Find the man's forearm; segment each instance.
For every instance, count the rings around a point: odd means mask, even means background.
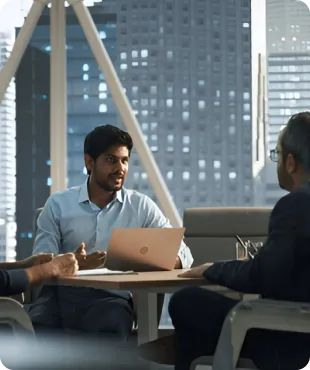
[[[251,271],[253,266],[254,260],[244,261],[234,260],[229,261],[215,262],[208,268],[203,273],[204,277],[213,283],[221,285],[233,290],[240,292],[251,294],[259,294],[258,287],[255,280],[252,277]]]
[[[35,266],[27,269],[16,269],[6,270],[0,269],[0,295],[5,296],[15,294],[19,294],[26,291],[31,285],[39,284],[46,280],[51,279],[56,276],[55,270],[49,262],[48,264]]]
[[[34,285],[42,283],[43,281],[51,279],[57,276],[56,272],[55,272],[50,264],[42,264],[44,265],[39,265],[28,268],[25,270],[27,274],[29,281],[29,285]]]
[[[15,262],[6,262],[0,263],[0,270],[13,270],[22,269],[24,268],[23,261],[19,261]]]

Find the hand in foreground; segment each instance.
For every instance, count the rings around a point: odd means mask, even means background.
[[[53,254],[51,253],[40,253],[31,256],[21,261],[20,261],[22,269],[23,268],[30,268],[30,267],[38,265],[47,263],[53,260]]]
[[[64,276],[70,276],[75,275],[78,270],[78,264],[74,254],[70,253],[68,254],[60,255],[56,257],[50,262],[43,264],[30,267],[25,270],[27,274],[29,280],[29,284],[32,285],[39,284],[45,281],[47,281],[53,278]]]
[[[54,258],[51,262],[46,265],[48,268],[50,264],[53,271],[53,275],[54,277],[67,276],[72,276],[76,274],[79,268],[78,263],[73,253],[69,253],[67,254],[59,255]]]
[[[85,243],[82,243],[76,251],[75,256],[78,262],[79,268],[80,270],[95,269],[103,265],[106,256],[106,252],[100,251],[96,251],[90,254],[87,254],[86,251],[85,247]]]
[[[207,269],[213,265],[212,263],[207,263],[202,265],[201,265],[185,271],[178,275],[178,277],[185,278],[203,278],[203,274]]]

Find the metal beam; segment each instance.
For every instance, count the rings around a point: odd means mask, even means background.
[[[24,24],[19,33],[15,41],[13,48],[6,64],[0,72],[0,104],[10,82],[15,75],[21,60],[28,45],[31,37],[33,33],[35,27],[41,15],[44,8],[49,2],[49,0],[34,0],[33,4],[25,20]]]
[[[51,80],[50,89],[50,142],[51,176],[52,183],[51,186],[51,193],[64,190],[67,186],[67,78],[66,67],[67,63],[66,56],[66,18],[64,2],[59,0],[52,0],[51,5],[50,33],[51,37],[51,69],[50,76]]]

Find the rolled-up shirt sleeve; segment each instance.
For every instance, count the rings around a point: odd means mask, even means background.
[[[172,228],[172,227],[169,221],[164,215],[157,205],[148,196],[144,196],[139,208],[139,214],[142,218],[142,227],[157,228]],[[192,256],[191,252],[188,246],[182,240],[178,254],[183,268],[190,268],[194,260]]]
[[[29,285],[29,279],[26,270],[20,269],[16,269],[18,270],[0,270],[0,295],[3,296],[18,294],[24,292],[28,289]]]

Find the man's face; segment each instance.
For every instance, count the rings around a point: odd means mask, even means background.
[[[280,134],[278,140],[277,146],[276,147],[276,151],[278,155],[277,168],[277,172],[279,185],[282,189],[287,191],[291,191],[294,185],[294,183],[292,175],[296,168],[296,163],[294,159],[290,153],[284,161],[283,154],[281,143],[281,135],[283,134]]]
[[[122,187],[128,171],[129,153],[128,148],[124,146],[116,146],[110,148],[104,153],[103,153],[94,161],[87,155],[85,155],[85,163],[87,168],[91,173],[91,180],[96,182],[103,190],[110,192],[119,191]]]

